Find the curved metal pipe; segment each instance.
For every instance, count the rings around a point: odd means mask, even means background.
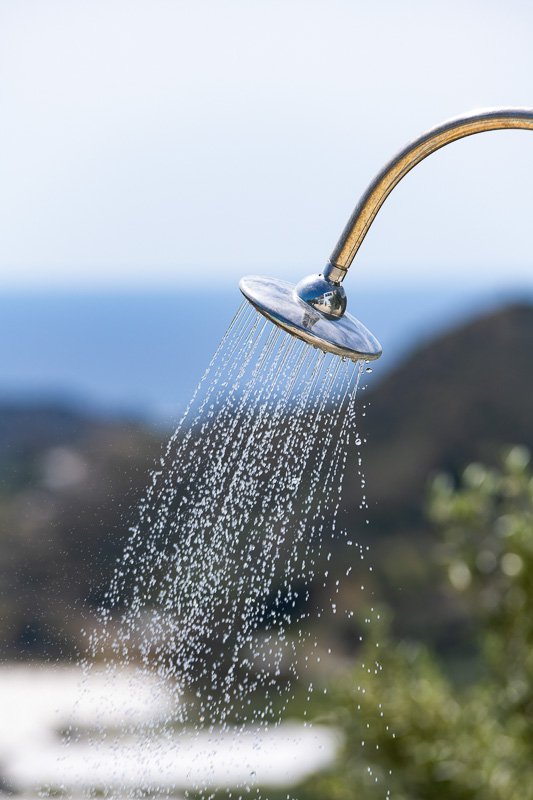
[[[399,182],[414,166],[440,148],[458,139],[482,132],[501,129],[526,129],[533,130],[533,109],[520,108],[482,110],[452,119],[428,131],[405,147],[385,166],[368,187],[356,206],[331,256],[330,261],[323,273],[324,277],[337,284],[342,281],[379,210],[390,193]]]
[[[533,109],[511,108],[477,111],[448,121],[430,130],[409,144],[394,157],[377,176],[360,199],[327,265],[322,274],[307,276],[295,286],[273,278],[254,276],[244,277],[240,283],[241,291],[260,313],[290,333],[322,349],[354,360],[379,358],[382,346],[358,319],[346,313],[346,295],[341,284],[371,224],[388,195],[403,177],[417,164],[432,153],[455,140],[481,132],[508,128],[533,129]]]

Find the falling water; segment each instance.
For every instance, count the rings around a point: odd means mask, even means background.
[[[331,539],[348,536],[337,520],[348,449],[360,443],[355,430],[355,396],[363,366],[320,351],[274,327],[245,302],[231,324],[154,473],[108,593],[98,630],[91,636],[89,662],[104,662],[109,670],[130,665],[156,678],[174,700],[164,720],[147,724],[141,733],[147,745],[137,759],[154,759],[154,739],[180,750],[179,731],[255,733],[260,747],[261,732],[277,726],[306,667],[312,617],[324,612],[312,606],[309,589]],[[194,785],[199,797],[208,797],[214,782],[207,780]],[[250,774],[248,789],[256,783]]]

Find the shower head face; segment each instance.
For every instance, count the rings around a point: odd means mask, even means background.
[[[261,276],[247,276],[241,279],[239,286],[242,293],[253,306],[268,319],[291,334],[322,350],[356,361],[378,359],[383,349],[378,341],[362,323],[347,313],[338,318],[327,317],[299,296],[292,284],[279,279]]]

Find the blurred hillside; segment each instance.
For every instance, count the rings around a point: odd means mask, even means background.
[[[385,377],[371,396],[366,425],[369,443],[365,457],[369,499],[375,506],[374,521],[381,530],[397,527],[399,510],[402,519],[419,520],[427,474],[436,469],[454,472],[474,457],[493,464],[498,458],[502,445],[518,440],[528,444],[533,443],[533,418],[531,414],[531,399],[533,395],[533,305],[511,305],[463,325],[415,350],[398,368]]]
[[[353,454],[345,485],[346,508],[340,521],[362,542],[370,544],[374,569],[369,587],[376,597],[395,606],[399,631],[427,638],[453,658],[455,650],[469,649],[469,618],[459,600],[437,579],[428,554],[435,542],[422,513],[428,480],[437,470],[455,471],[470,460],[481,458],[489,464],[497,460],[503,445],[520,442],[533,446],[531,349],[533,345],[533,305],[513,305],[474,320],[424,345],[372,388],[372,379],[360,402],[368,403],[367,414],[359,420],[369,442],[363,451],[369,512],[360,511],[361,490]],[[0,406],[0,583],[1,587],[0,658],[71,658],[76,656],[84,620],[101,601],[130,521],[166,434],[128,421],[108,420],[62,407],[11,403]],[[349,580],[343,579],[344,602],[357,603],[358,575],[356,566]],[[356,646],[356,631],[340,628],[336,633],[348,650]],[[314,601],[322,588],[311,587]]]
[[[429,481],[437,471],[445,471],[455,475],[470,461],[482,461],[490,466],[499,463],[503,448],[518,442],[533,447],[533,419],[530,412],[533,393],[533,305],[515,304],[475,319],[425,344],[414,351],[369,394],[367,415],[361,419],[368,442],[364,454],[367,496],[370,509],[371,530],[360,529],[360,537],[372,546],[372,556],[379,585],[375,591],[399,611],[396,618],[402,634],[415,633],[435,638],[434,644],[446,648],[468,645],[470,634],[456,597],[443,588],[428,564],[436,540],[425,519],[425,500]],[[357,519],[358,485],[353,474],[346,487],[349,519]]]
[[[121,551],[129,517],[146,485],[148,472],[159,449],[159,438],[151,431],[134,424],[102,421],[59,406],[5,405],[0,408],[0,581],[1,590],[0,637],[0,658],[75,658],[80,640],[80,631],[86,611],[99,603],[108,585],[113,565]]]

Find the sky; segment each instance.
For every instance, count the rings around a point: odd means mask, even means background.
[[[372,177],[399,148],[427,128],[472,108],[503,105],[533,106],[533,6],[516,0],[468,2],[317,0],[0,0],[0,287],[7,289],[173,288],[187,290],[232,285],[242,273],[265,273],[296,280],[323,267],[356,201]],[[350,285],[388,285],[438,281],[453,284],[533,284],[530,234],[533,136],[521,130],[480,135],[454,144],[419,165],[395,190],[376,220],[351,270]]]

